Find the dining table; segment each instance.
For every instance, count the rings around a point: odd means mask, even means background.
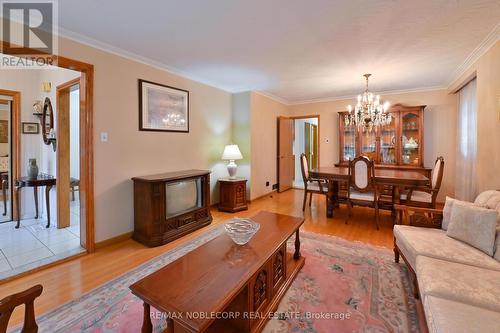
[[[430,179],[418,171],[401,169],[375,168],[374,173],[374,184],[381,186],[393,186],[395,191],[394,198],[396,204],[399,203],[400,193],[401,187],[406,189],[427,186],[430,184]],[[310,170],[310,176],[313,178],[328,180],[327,211],[326,213],[328,218],[332,218],[334,214],[334,209],[338,204],[338,198],[339,182],[347,182],[349,178],[349,168],[346,166],[325,166]]]

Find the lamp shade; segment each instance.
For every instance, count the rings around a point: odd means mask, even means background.
[[[226,145],[223,153],[222,158],[224,160],[238,160],[243,158],[243,157],[237,145],[235,144],[231,144],[233,145]]]

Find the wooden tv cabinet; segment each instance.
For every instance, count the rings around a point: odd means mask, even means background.
[[[149,247],[159,246],[165,244],[204,226],[208,225],[212,222],[212,217],[210,211],[210,171],[202,170],[187,170],[133,178],[134,186],[134,230],[132,238],[137,241]],[[167,216],[167,198],[166,189],[168,184],[173,184],[187,180],[196,180],[199,179],[201,202],[199,206],[188,211],[184,211],[172,216]]]

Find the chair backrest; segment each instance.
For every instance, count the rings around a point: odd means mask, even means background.
[[[434,190],[439,191],[441,184],[443,176],[444,170],[444,159],[441,155],[436,159],[434,167],[432,171],[431,184],[431,188]]]
[[[23,328],[22,328],[21,332],[26,333],[35,333],[39,330],[35,320],[34,303],[35,298],[41,295],[43,288],[41,285],[36,285],[22,292],[8,296],[1,300],[0,301],[0,332],[3,333],[7,331],[8,323],[12,313],[16,307],[24,304],[25,311]]]
[[[307,183],[309,180],[309,168],[307,158],[305,154],[303,152],[300,156],[301,170],[303,181],[306,186],[307,184]]]
[[[372,160],[365,156],[358,156],[353,160],[349,160],[349,186],[354,188],[360,192],[364,192],[369,191],[373,189],[374,168],[374,164]]]

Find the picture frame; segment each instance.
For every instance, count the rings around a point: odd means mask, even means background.
[[[39,123],[33,122],[22,122],[22,133],[25,134],[39,134]]]
[[[139,131],[176,132],[189,133],[189,91],[145,80],[139,78],[138,82],[139,88]]]
[[[9,141],[9,121],[7,120],[0,120],[0,143],[8,143]]]

